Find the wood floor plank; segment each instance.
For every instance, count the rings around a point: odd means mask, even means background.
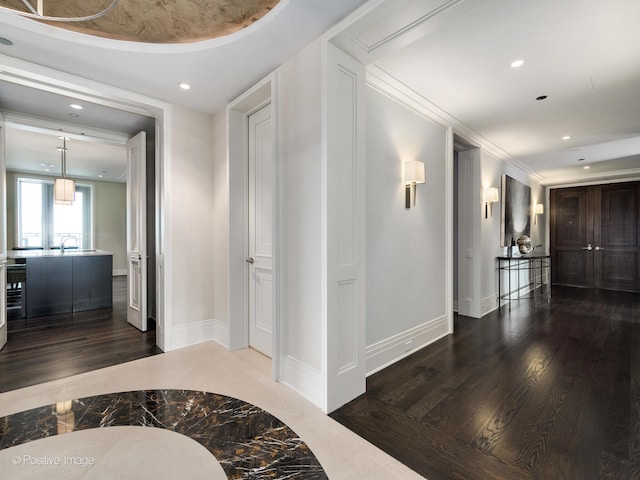
[[[585,480],[611,478],[640,479],[640,295],[566,288],[555,288],[550,305],[536,309],[525,301],[478,319],[455,317],[456,334],[445,338],[369,378],[367,382],[367,393],[332,414],[335,419],[431,480],[511,478]]]
[[[8,323],[8,343],[0,353],[0,392],[12,390],[130,361],[162,352],[155,344],[155,331],[141,332],[126,322],[126,277],[114,277],[113,290],[114,299],[112,308],[38,318],[9,318]]]

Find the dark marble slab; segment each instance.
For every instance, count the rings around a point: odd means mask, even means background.
[[[133,426],[162,428],[182,434],[198,442],[214,455],[230,479],[328,479],[322,467],[307,445],[286,425],[274,416],[256,406],[228,396],[189,390],[143,390],[100,395],[62,402],[21,412],[0,418],[0,450],[9,448],[33,441],[74,431],[115,426]]]

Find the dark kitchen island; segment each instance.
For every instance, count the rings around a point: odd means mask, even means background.
[[[26,264],[26,279],[24,292],[26,305],[26,317],[30,318],[112,307],[112,273],[113,253],[97,250],[31,250],[9,252],[8,257],[17,263]]]

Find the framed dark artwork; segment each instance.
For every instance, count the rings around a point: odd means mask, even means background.
[[[531,189],[530,187],[506,175],[502,175],[501,204],[501,246],[509,246],[522,235],[530,236],[530,219]]]

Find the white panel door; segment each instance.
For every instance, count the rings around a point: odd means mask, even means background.
[[[6,239],[6,183],[5,150],[5,124],[4,119],[0,113],[0,350],[6,345],[7,339],[7,319],[6,296],[6,266],[7,262]]]
[[[458,154],[458,284],[458,314],[477,318],[481,318],[481,270],[480,253],[481,249],[479,243],[482,214],[480,198],[480,149],[465,150]]]
[[[141,331],[147,331],[147,288],[146,213],[146,136],[145,132],[140,132],[127,143],[128,172],[127,181],[127,255],[128,261],[127,292],[127,321]]]
[[[271,358],[273,347],[272,331],[273,327],[273,196],[274,192],[271,106],[267,105],[248,117],[248,174],[249,184],[248,197],[249,213],[248,237],[249,297],[248,301],[249,331],[249,345]]]

